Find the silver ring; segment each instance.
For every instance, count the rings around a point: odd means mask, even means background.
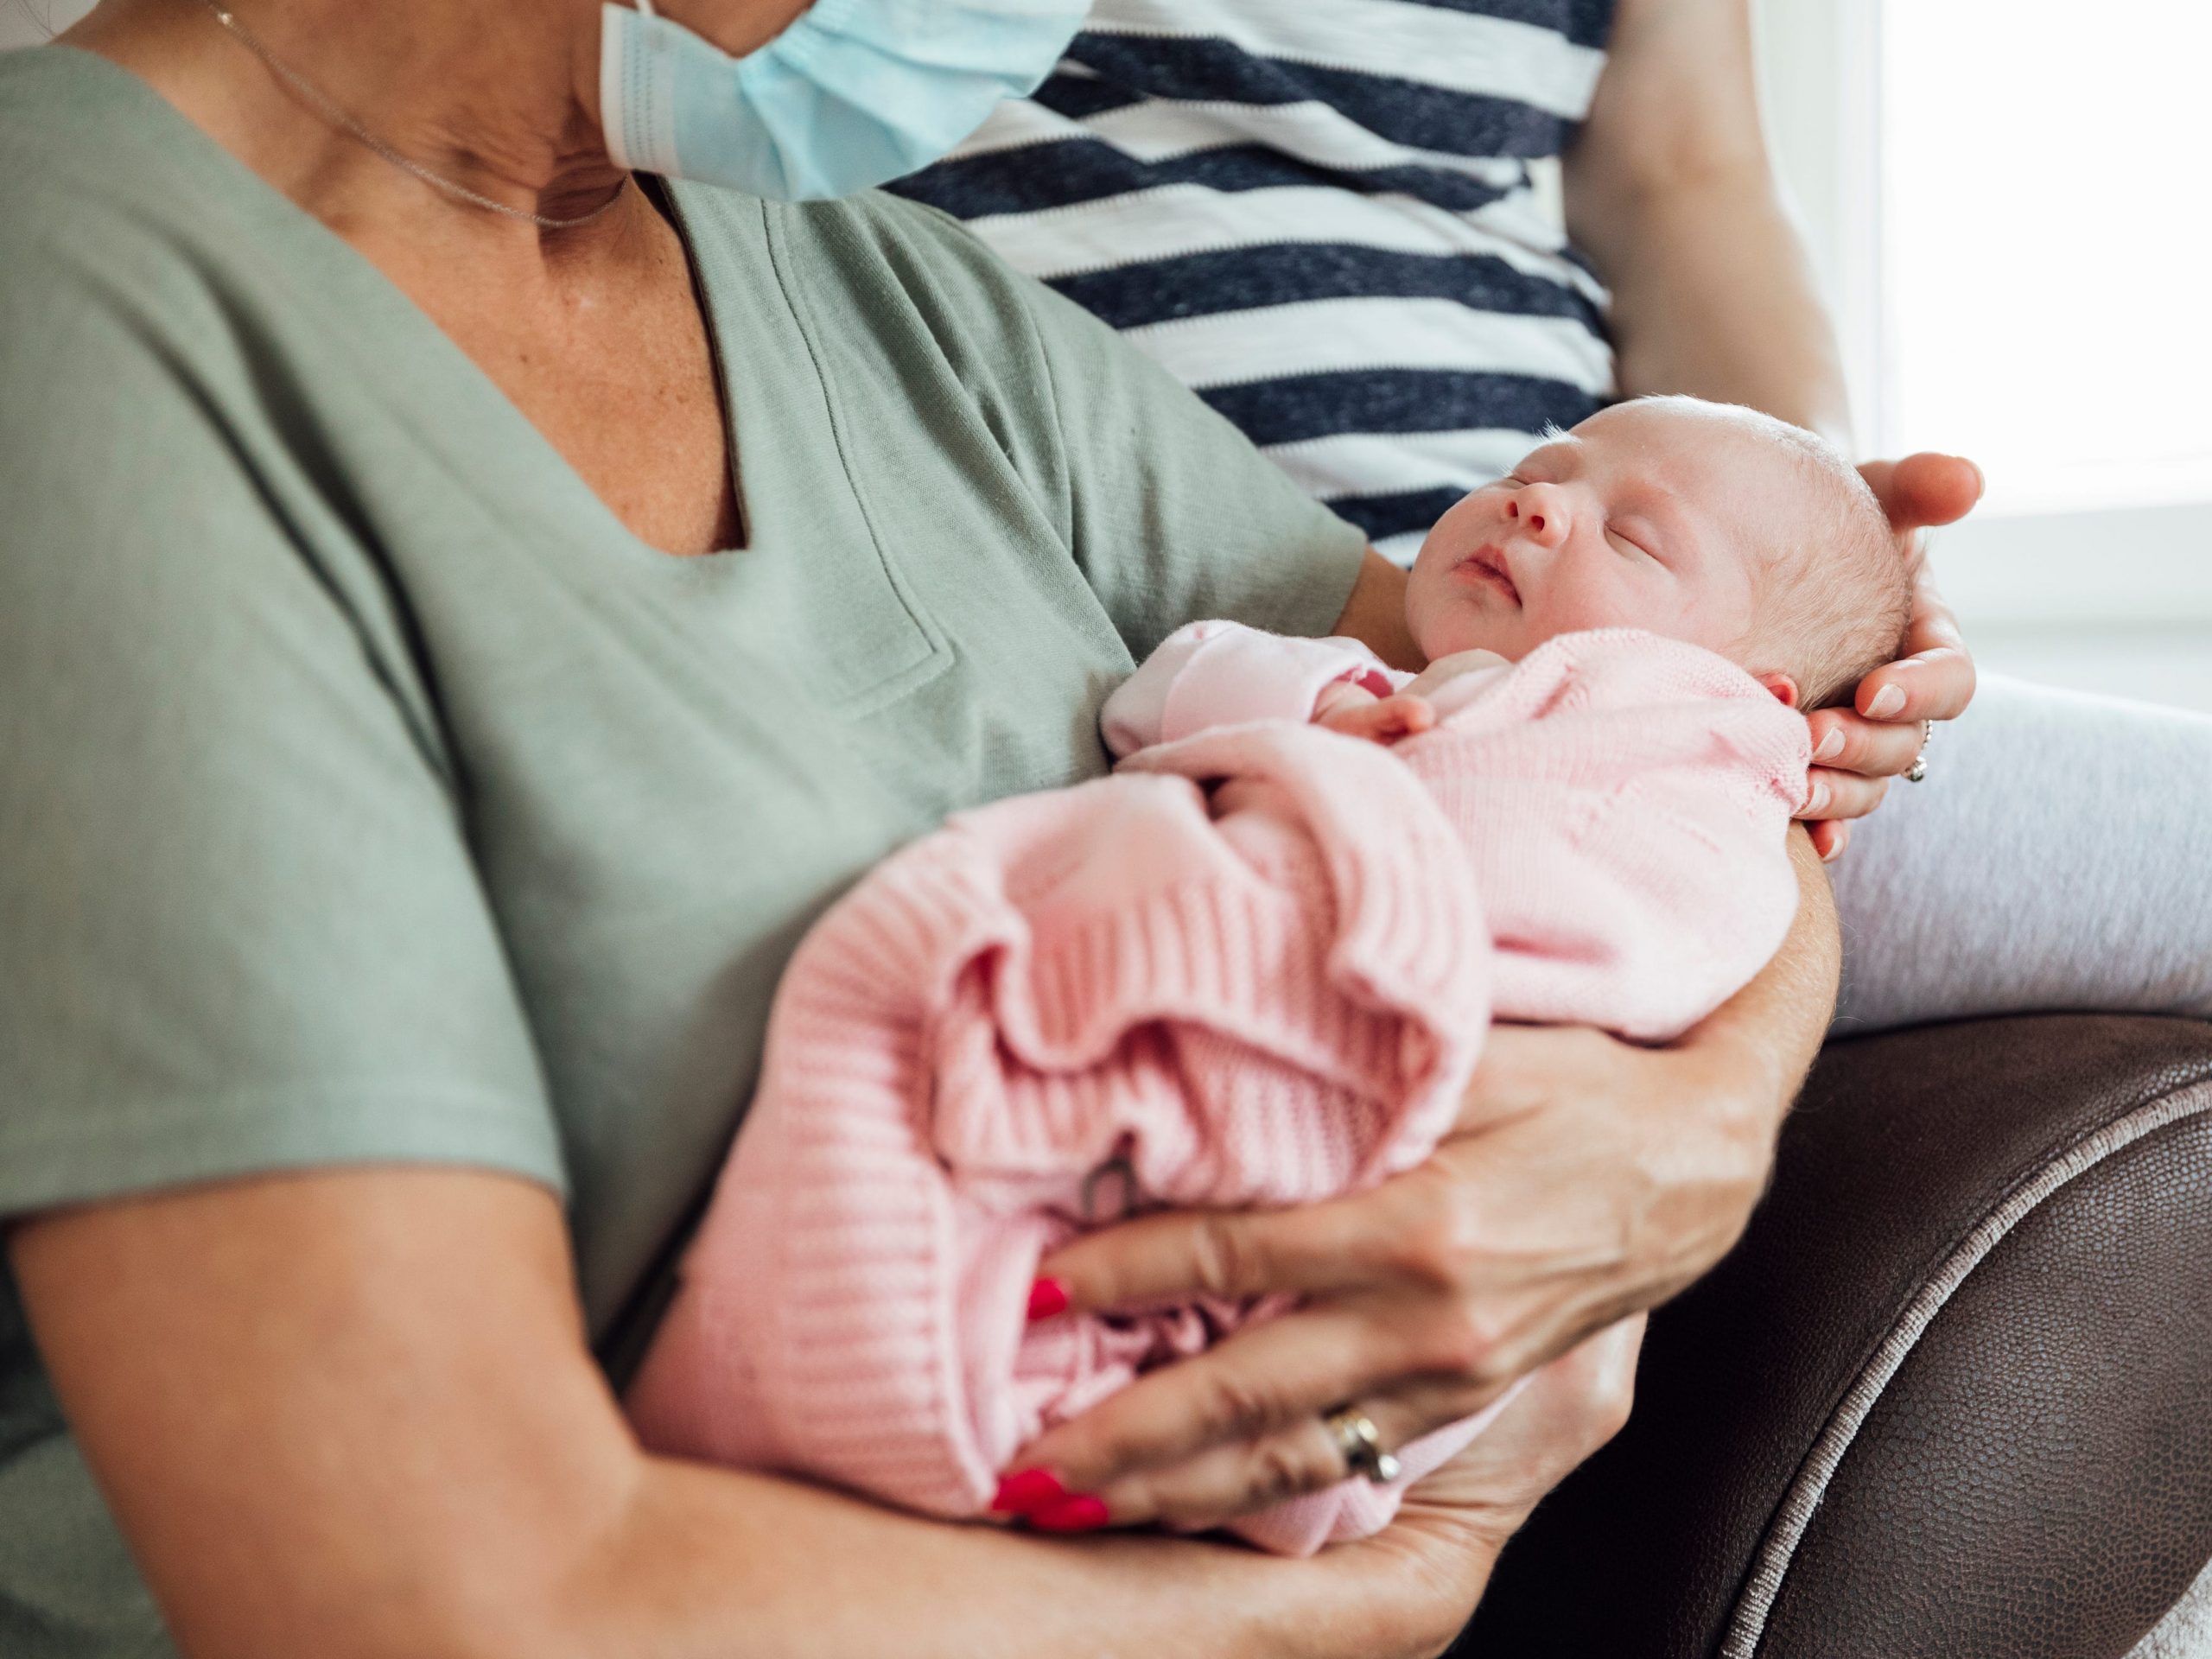
[[[1325,1414],[1322,1421],[1337,1444],[1349,1473],[1380,1485],[1397,1480],[1402,1471],[1399,1459],[1382,1446],[1379,1431],[1372,1419],[1355,1406],[1348,1405]]]
[[[1917,784],[1928,776],[1927,750],[1932,740],[1933,721],[1923,720],[1923,742],[1910,767],[1903,775],[1905,782]]]

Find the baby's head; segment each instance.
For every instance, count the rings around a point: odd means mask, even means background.
[[[1408,619],[1415,639],[1430,658],[1480,647],[1517,659],[1562,632],[1630,626],[1708,647],[1729,657],[1805,710],[1847,700],[1861,677],[1893,658],[1910,612],[1910,580],[1879,504],[1853,467],[1813,434],[1750,410],[1684,397],[1653,397],[1611,407],[1529,453],[1509,477],[1466,496],[1437,523],[1422,547],[1408,589]]]

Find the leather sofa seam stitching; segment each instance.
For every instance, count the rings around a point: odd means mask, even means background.
[[[1951,1252],[1909,1301],[1821,1430],[1786,1491],[1766,1532],[1719,1649],[1719,1659],[1753,1659],[1791,1562],[1829,1484],[1875,1404],[1942,1310],[1973,1272],[2021,1222],[2063,1187],[2151,1135],[2192,1116],[2212,1113],[2212,1081],[2200,1077],[2075,1141],[2012,1188]]]

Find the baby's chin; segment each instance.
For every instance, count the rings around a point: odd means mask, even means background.
[[[1516,660],[1521,653],[1512,631],[1497,627],[1496,620],[1473,607],[1454,606],[1440,613],[1419,620],[1411,630],[1425,659],[1431,662],[1470,651],[1485,651]]]

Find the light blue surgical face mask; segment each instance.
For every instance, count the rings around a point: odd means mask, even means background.
[[[638,10],[611,3],[602,7],[601,113],[609,153],[620,166],[791,201],[844,196],[906,175],[940,158],[971,134],[1002,98],[1030,92],[1051,71],[1088,12],[1087,0],[819,0],[770,43],[740,60],[655,12],[651,0],[638,0]]]

